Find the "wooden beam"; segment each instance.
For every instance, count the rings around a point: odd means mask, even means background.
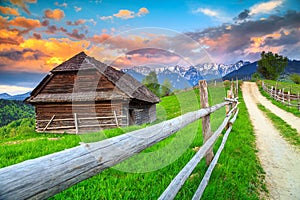
[[[204,80],[200,80],[199,83],[200,98],[201,108],[208,108],[209,106],[209,100],[208,93],[207,82]],[[212,134],[210,120],[210,115],[208,115],[202,118],[202,127],[203,143],[204,143],[210,138]],[[206,159],[206,164],[209,165],[214,155],[212,149],[212,148],[207,152]]]
[[[43,130],[43,131],[47,130],[48,127],[52,122],[55,116],[54,114],[52,117]]]
[[[78,122],[77,117],[77,113],[74,113],[74,119],[75,129],[75,133],[78,134],[79,133]]]
[[[168,137],[172,135],[187,125],[221,108],[230,102],[224,102],[214,106],[185,114],[176,118],[139,130],[98,142],[85,144],[59,152],[34,159],[0,169],[0,199],[25,199],[29,198],[38,199],[46,199],[70,187],[75,184],[93,176],[104,170],[117,164]]]
[[[117,115],[115,110],[114,112],[114,116],[117,127],[119,127],[119,125]]]

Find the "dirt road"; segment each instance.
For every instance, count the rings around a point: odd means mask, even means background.
[[[297,151],[282,138],[277,130],[258,108],[257,104],[262,98],[255,83],[245,82],[242,87],[243,96],[253,125],[255,130],[256,138],[256,143],[258,150],[258,155],[262,165],[266,173],[266,180],[268,189],[270,192],[270,199],[279,199],[300,200],[300,151]],[[271,109],[276,115],[276,112]]]

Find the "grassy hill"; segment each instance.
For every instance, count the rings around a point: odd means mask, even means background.
[[[15,100],[10,100],[0,99],[0,127],[6,125],[15,120],[16,120],[24,118],[33,118],[35,114],[34,112],[34,108],[30,105],[26,104],[21,101]]]
[[[191,158],[195,153],[194,148],[202,145],[201,119],[189,125],[171,137],[143,151],[145,155],[144,159],[149,163],[150,168],[156,165],[160,160],[153,162],[153,157],[163,154],[162,158],[172,162],[168,165],[162,166],[158,169],[141,173],[132,173],[121,170],[129,164],[133,165],[138,169],[144,167],[141,162],[132,162],[128,161],[105,171],[70,188],[51,198],[52,199],[157,199],[175,176]],[[256,156],[255,139],[253,131],[246,108],[240,95],[240,112],[232,130],[218,164],[213,172],[211,180],[202,198],[203,199],[259,199],[259,191],[264,190],[263,177],[263,171]],[[17,130],[20,127],[31,127],[31,129],[15,135],[11,135],[1,140],[0,145],[0,151],[2,152],[0,156],[1,163],[0,167],[11,165],[25,160],[34,158],[78,145],[80,141],[86,140],[84,136],[61,134],[48,134],[34,133],[32,124],[26,125],[26,119],[17,123],[13,123],[0,129],[0,134],[3,134],[3,129]],[[157,107],[158,122],[178,116],[190,111],[199,109],[199,95],[197,90],[191,90],[171,96],[164,97]],[[190,199],[198,186],[206,170],[205,161],[203,160],[196,169],[180,191],[176,199]],[[223,87],[210,88],[210,97],[211,105],[223,101],[225,91]],[[130,127],[106,130],[102,133],[107,137],[111,137],[144,127],[148,125]],[[224,118],[226,110],[222,109],[211,115],[212,127],[215,130]],[[223,136],[221,136],[214,148],[215,152]],[[181,155],[177,158],[172,155],[179,151]],[[173,144],[173,148],[168,148],[169,144]]]

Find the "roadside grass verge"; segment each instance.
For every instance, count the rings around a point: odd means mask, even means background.
[[[279,131],[283,137],[287,139],[288,143],[289,142],[298,148],[300,148],[300,136],[297,131],[297,130],[293,128],[283,120],[279,117],[273,113],[268,109],[263,106],[262,104],[258,104],[259,109],[264,112],[266,116],[270,119],[272,123]]]
[[[277,101],[271,97],[269,93],[265,92],[262,88],[261,83],[257,83],[257,84],[259,88],[260,93],[273,103],[273,104],[282,109],[286,111],[291,113],[300,118],[300,110],[299,112],[298,108],[294,107],[288,107],[287,105],[280,103],[282,102]]]
[[[277,88],[280,89],[281,89],[285,88],[285,91],[290,90],[291,92],[291,94],[296,94],[300,93],[300,85],[298,84],[288,82],[284,82],[269,80],[264,80],[265,84],[276,87],[276,82],[277,84]]]
[[[198,147],[202,145],[202,136],[201,119],[179,131],[171,137],[164,140],[141,152],[146,156],[126,161],[112,168],[108,169],[93,177],[81,182],[62,192],[49,199],[157,199],[172,180],[191,158],[195,154],[194,147]],[[217,165],[213,173],[209,184],[202,198],[205,199],[260,199],[260,192],[266,190],[263,182],[264,174],[256,155],[255,139],[253,131],[245,105],[240,94],[240,112]],[[0,144],[1,158],[2,167],[17,163],[25,160],[34,158],[75,146],[82,140],[82,136],[62,134],[44,134],[33,132],[26,135],[18,135],[3,139]],[[156,123],[179,116],[187,112],[199,109],[199,95],[197,90],[192,90],[171,96],[162,98],[162,102],[158,106],[158,120]],[[180,191],[176,199],[191,199],[203,176],[207,168],[203,159]],[[103,131],[105,137],[88,138],[94,141],[116,136],[134,130],[150,126],[146,125],[107,130]],[[225,92],[224,88],[220,87],[210,88],[210,100],[211,106],[224,100]],[[215,130],[223,120],[225,116],[225,109],[220,109],[219,111],[211,115],[212,130]],[[222,135],[216,143],[214,147],[214,153],[219,146],[222,138]],[[160,169],[153,169],[162,163],[171,163],[165,166],[161,165]],[[53,141],[47,138],[61,138]],[[179,157],[173,156],[180,153]],[[132,170],[137,172],[125,172]],[[16,142],[16,144],[7,144]]]

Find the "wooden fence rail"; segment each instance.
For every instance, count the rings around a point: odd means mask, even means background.
[[[297,94],[291,94],[290,90],[286,91],[283,89],[285,88],[279,89],[276,87],[268,85],[263,82],[262,81],[262,86],[263,90],[269,94],[274,100],[281,102],[281,103],[290,107],[297,107],[299,111],[300,109],[300,98],[299,93]]]
[[[231,99],[222,103],[192,112],[183,115],[152,126],[98,142],[90,143],[83,143],[79,146],[59,152],[23,162],[0,169],[0,199],[45,199],[58,193],[70,187],[75,184],[91,177],[106,169],[115,165],[170,136],[189,124],[218,110],[226,105],[235,104],[234,108],[227,114],[224,121],[214,134],[209,138],[183,170],[177,175],[181,178],[176,178],[171,182],[176,182],[177,191],[181,188],[177,185],[182,185],[194,167],[213,145],[220,134],[229,121],[232,115],[235,113],[233,119],[235,119],[237,114],[237,103],[236,99]],[[175,187],[171,184],[162,195],[160,199],[170,199],[167,197],[175,196],[177,192],[169,189]],[[211,164],[215,163],[218,156],[218,153]],[[229,123],[229,131],[232,124]],[[195,195],[200,196],[197,192]],[[205,179],[210,178],[206,176]]]

